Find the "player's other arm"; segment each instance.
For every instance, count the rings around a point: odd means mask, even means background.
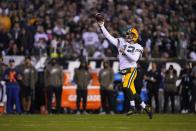
[[[113,37],[107,30],[104,25],[104,19],[103,15],[102,15],[99,13],[96,14],[96,18],[98,25],[99,25],[101,30],[106,38],[114,45],[117,47],[118,41],[118,39]]]

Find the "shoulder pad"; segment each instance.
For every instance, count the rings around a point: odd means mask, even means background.
[[[139,44],[138,45],[137,43],[135,52],[140,52],[142,55],[143,51],[143,47]]]

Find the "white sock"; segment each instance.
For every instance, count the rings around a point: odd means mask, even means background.
[[[146,105],[143,101],[140,105],[143,109],[147,106]]]
[[[135,101],[130,101],[130,105],[134,107],[135,107]]]

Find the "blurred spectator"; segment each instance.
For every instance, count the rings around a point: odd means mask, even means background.
[[[6,82],[7,101],[7,105],[6,110],[7,108],[7,113],[10,114],[14,113],[13,108],[14,110],[14,104],[16,108],[16,110],[17,113],[21,113],[21,108],[19,96],[20,89],[18,81],[22,79],[22,78],[18,71],[15,68],[15,63],[14,59],[10,59],[9,62],[9,66],[5,71],[3,77]]]
[[[82,35],[84,42],[85,48],[87,49],[88,53],[89,56],[93,56],[93,54],[96,50],[96,47],[101,46],[98,44],[100,44],[99,40],[98,35],[94,29],[92,28],[94,27],[89,27],[87,31],[82,34]]]
[[[4,8],[4,9],[0,7],[0,26],[2,26],[5,31],[8,32],[10,30],[11,26],[11,20],[9,16],[9,9],[8,8]]]
[[[19,34],[21,34],[21,28],[20,23],[16,22],[13,26],[15,26],[11,29],[10,34],[11,32],[11,36],[13,40],[18,42],[19,38]]]
[[[15,55],[16,56],[21,55],[21,53],[18,46],[14,40],[11,40],[10,43],[9,48],[7,50],[7,55]]]
[[[113,114],[114,112],[114,107],[115,103],[114,98],[114,90],[113,83],[114,77],[114,73],[111,67],[110,68],[110,64],[108,60],[104,60],[103,62],[103,66],[104,68],[100,70],[99,75],[100,89],[101,99],[102,109],[103,109],[101,113],[103,114],[108,113]]]
[[[5,85],[5,81],[0,81],[0,103],[1,103],[1,106],[6,106],[7,96],[6,96],[6,85]],[[4,114],[5,110],[3,111]],[[5,108],[4,109],[5,109]]]
[[[63,55],[65,59],[70,60],[74,60],[79,57],[79,53],[78,55],[75,47],[74,49],[74,47],[78,46],[73,44],[80,44],[78,43],[74,43],[74,38],[73,34],[68,34],[64,37],[66,37],[65,41],[62,41],[64,42],[60,45],[58,46],[61,46],[63,50]]]
[[[191,87],[191,69],[189,64],[187,63],[183,69],[182,68],[180,75],[181,83],[180,87],[181,85],[181,94],[180,92],[181,96],[181,113],[188,113],[190,108],[189,106],[190,104],[190,94],[189,94]]]
[[[196,113],[196,66],[194,66],[191,73],[192,77],[191,75],[191,81],[190,79],[191,83],[191,86],[190,84],[191,88],[191,95],[192,97],[191,102],[190,106],[191,104],[191,110],[189,110],[193,113]]]
[[[2,103],[6,102],[6,90],[5,81],[3,81],[3,74],[6,68],[6,66],[3,62],[3,58],[4,57],[0,56],[0,103],[4,102]]]
[[[185,59],[187,58],[187,53],[188,39],[186,35],[185,37],[185,35],[182,31],[179,35],[179,42],[180,46],[179,51],[179,57]]]
[[[20,51],[23,53],[21,54],[27,55],[31,55],[33,46],[33,39],[32,35],[30,31],[24,28],[22,28],[20,33],[18,37],[19,37],[18,41],[20,44]]]
[[[166,72],[165,79],[165,83],[164,98],[165,98],[164,101],[164,113],[168,112],[167,111],[168,103],[170,97],[171,105],[171,112],[173,113],[175,112],[174,108],[175,110],[175,96],[177,92],[177,88],[176,84],[177,78],[177,72],[173,67],[171,64],[169,68]]]
[[[3,63],[3,58],[0,54],[0,81],[4,80],[3,79],[3,74],[5,70],[6,65]]]
[[[50,44],[49,56],[53,58],[57,58],[61,57],[64,44],[64,41],[63,41],[58,37],[55,35],[54,35],[52,40]]]
[[[119,35],[123,35],[125,25],[131,25],[137,27],[140,33],[140,42],[144,47],[144,58],[158,57],[165,58],[187,58],[191,53],[191,59],[194,54],[192,51],[194,44],[196,31],[195,28],[195,13],[193,13],[195,8],[194,0],[169,0],[158,0],[152,1],[142,0],[132,1],[128,0],[118,1],[110,0],[106,2],[103,0],[96,1],[86,0],[77,1],[67,0],[60,0],[56,1],[52,0],[50,2],[39,0],[36,1],[30,0],[28,2],[24,1],[0,1],[0,36],[3,30],[5,36],[11,36],[15,39],[19,31],[20,33],[22,28],[26,28],[30,34],[29,36],[34,39],[35,30],[40,28],[40,26],[44,28],[44,32],[50,31],[52,35],[56,35],[62,38],[62,40],[66,40],[65,36],[70,33],[74,33],[74,39],[77,38],[77,34],[82,36],[79,40],[81,44],[84,39],[84,44],[89,56],[93,56],[95,51],[99,45],[101,40],[95,30],[96,25],[93,16],[96,12],[104,13],[107,23],[111,23],[109,30]],[[43,38],[40,42],[34,41],[40,44],[31,45],[33,41],[31,39],[28,43],[27,51],[33,47],[41,51],[40,54],[45,54],[45,42],[50,43],[53,38]],[[2,50],[6,49],[10,39],[0,37],[0,45],[5,44]],[[110,56],[114,51],[111,47],[107,50],[105,50],[106,56]],[[16,42],[19,49],[23,51],[23,46]],[[119,32],[114,32],[115,29]],[[38,51],[33,54],[38,54]],[[66,55],[65,51],[62,53]],[[70,50],[72,46],[69,46]],[[20,28],[20,30],[15,30]],[[72,45],[73,43],[69,41]]]
[[[64,35],[68,33],[69,28],[67,26],[65,29],[63,22],[63,21],[64,20],[60,19],[58,20],[57,20],[53,29],[54,34],[58,35],[59,37],[63,37]]]
[[[48,106],[48,113],[51,114],[52,112],[52,105],[53,93],[55,93],[56,103],[56,112],[59,113],[61,112],[61,95],[62,91],[63,77],[63,71],[60,65],[58,64],[56,59],[54,58],[52,58],[50,62],[46,67],[44,76],[45,80],[45,87],[47,87]]]
[[[0,24],[0,55],[5,55],[6,53],[6,49],[8,49],[10,40],[11,38],[8,33],[4,30],[2,26]]]
[[[35,42],[34,44],[35,48],[35,54],[39,56],[39,55],[46,54],[46,50],[48,38],[47,34],[45,32],[43,27],[42,26],[38,26],[37,31],[35,34],[35,38],[34,36]]]
[[[159,95],[158,93],[159,99],[159,111],[162,112],[163,112],[164,108],[164,96],[165,82],[166,68],[164,63],[163,66],[162,64],[159,70],[159,76],[158,74],[159,82]]]
[[[148,73],[147,71],[147,75],[144,76],[144,80],[148,81],[147,82],[147,86],[149,98],[149,105],[152,105],[152,99],[154,95],[155,105],[155,109],[156,113],[159,113],[159,101],[158,97],[159,85],[158,72],[156,63],[152,63],[152,68]]]
[[[82,98],[82,111],[85,115],[87,113],[86,111],[87,95],[88,95],[87,92],[87,86],[89,85],[91,78],[90,74],[88,70],[88,65],[86,61],[82,60],[78,69],[75,70],[74,77],[74,81],[76,82],[77,86],[76,92],[77,98],[76,104],[77,106],[77,112],[75,113],[80,114],[81,110],[80,109],[80,102]]]
[[[22,104],[24,113],[30,113],[30,108],[32,113],[34,111],[35,93],[35,85],[37,81],[37,70],[33,66],[31,62],[31,58],[30,56],[26,56],[25,59],[24,63],[18,66],[20,67],[18,67],[19,69],[23,79],[21,81],[21,87],[20,92],[22,100]]]
[[[189,58],[194,61],[196,61],[196,40],[195,42],[194,40],[193,45],[190,50],[189,54]]]

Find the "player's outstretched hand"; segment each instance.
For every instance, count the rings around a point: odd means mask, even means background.
[[[98,13],[95,15],[95,19],[96,19],[99,26],[103,26],[104,24],[104,15],[100,13]]]

